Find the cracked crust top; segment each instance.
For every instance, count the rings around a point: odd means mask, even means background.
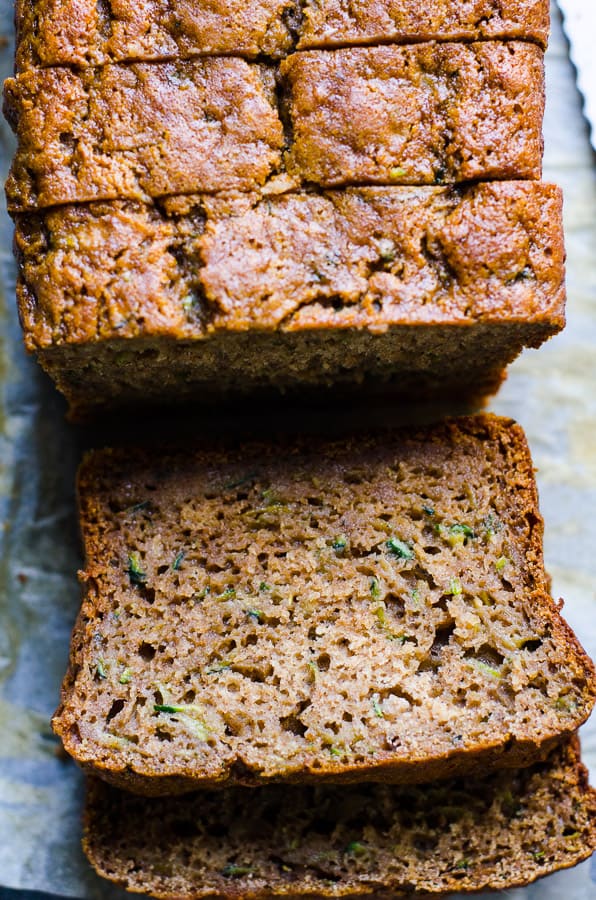
[[[172,198],[161,207],[121,202],[64,207],[17,219],[16,246],[20,263],[19,306],[29,350],[148,336],[167,336],[177,339],[209,337],[219,332],[280,329],[290,330],[364,328],[379,332],[399,324],[465,324],[473,322],[516,322],[559,329],[564,321],[564,264],[560,190],[552,185],[530,182],[501,182],[462,189],[387,187],[260,196]]]
[[[14,212],[73,202],[114,199],[146,200],[176,194],[258,189],[287,169],[296,184],[312,182],[325,187],[352,184],[426,184],[457,183],[474,179],[539,178],[541,172],[543,96],[543,53],[536,45],[520,42],[482,42],[470,44],[425,44],[297,53],[282,62],[276,87],[273,68],[235,58],[214,58],[164,63],[139,63],[80,70],[57,68],[31,70],[5,82],[5,111],[18,136],[18,149],[6,186],[9,208]]]

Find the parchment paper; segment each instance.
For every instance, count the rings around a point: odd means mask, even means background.
[[[563,26],[570,43],[570,56],[576,67],[578,85],[584,99],[584,112],[591,125],[591,137],[592,145],[596,150],[596,57],[594,53],[594,37],[596,33],[596,7],[591,0],[559,0],[559,5],[564,17]]]
[[[48,726],[66,664],[69,635],[78,607],[79,592],[75,574],[80,562],[74,503],[74,474],[83,444],[109,442],[113,434],[84,432],[64,424],[64,403],[22,349],[14,301],[14,266],[11,253],[12,227],[3,209],[0,215],[0,880],[1,886],[45,891],[70,897],[101,898],[124,896],[100,882],[90,871],[80,850],[80,820],[83,780],[72,763],[62,757]],[[541,504],[546,521],[546,557],[555,595],[566,598],[565,613],[588,651],[596,658],[596,220],[596,170],[559,20],[556,16],[548,59],[545,178],[559,182],[565,188],[569,295],[567,331],[539,351],[528,351],[512,368],[508,381],[490,408],[519,420],[526,429],[538,470]],[[588,862],[572,871],[557,874],[528,889],[503,893],[512,900],[596,900],[596,869]],[[12,1],[0,0],[0,35],[7,37],[7,45],[0,47],[0,74],[7,77],[12,67]],[[583,752],[596,778],[596,720],[583,729]],[[14,144],[5,122],[0,127],[0,170],[4,179]]]

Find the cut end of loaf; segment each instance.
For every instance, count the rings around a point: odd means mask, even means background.
[[[542,531],[530,458],[521,429],[506,420],[480,416],[423,431],[328,442],[320,440],[190,449],[178,452],[108,451],[91,454],[80,473],[79,488],[86,555],[85,600],[73,640],[72,663],[55,725],[68,751],[88,769],[142,793],[187,790],[195,784],[256,783],[284,779],[385,779],[419,781],[490,765],[516,765],[541,757],[556,738],[573,731],[588,714],[594,699],[593,670],[550,600],[542,560]]]
[[[415,402],[453,408],[452,398],[456,394],[461,412],[473,411],[497,391],[505,378],[504,368],[528,345],[549,340],[560,328],[552,323],[517,323],[458,327],[408,326],[390,328],[384,335],[357,329],[338,331],[327,330],[287,333],[250,331],[243,334],[221,334],[207,340],[150,339],[111,341],[85,346],[61,346],[38,353],[38,360],[68,401],[70,418],[76,422],[159,411],[203,411],[211,409],[280,409],[291,403],[298,407],[357,406],[400,404],[406,409]]]

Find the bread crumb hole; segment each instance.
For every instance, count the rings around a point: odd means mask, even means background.
[[[139,656],[146,661],[151,661],[155,656],[156,652],[156,648],[150,644],[146,642],[142,642],[139,648],[138,652]]]
[[[110,722],[116,716],[121,712],[124,707],[125,703],[124,699],[118,699],[113,702],[111,707],[106,717],[106,723]]]
[[[321,671],[328,671],[330,667],[330,661],[331,663],[330,657],[327,653],[323,653],[318,657],[317,662],[318,669]]]

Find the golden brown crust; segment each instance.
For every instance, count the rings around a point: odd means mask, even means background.
[[[546,592],[547,582],[542,561],[542,521],[539,515],[531,460],[522,430],[512,422],[488,416],[457,420],[430,430],[403,432],[404,447],[421,443],[430,460],[449,457],[461,443],[463,457],[485,444],[500,455],[497,465],[503,492],[500,503],[515,505],[516,553],[521,553],[525,583],[523,605],[532,634],[543,634],[549,645],[547,676],[537,668],[533,677],[551,699],[538,712],[530,713],[525,698],[518,712],[509,711],[503,721],[505,731],[492,720],[491,737],[470,739],[464,748],[458,740],[438,752],[421,745],[405,754],[397,746],[390,752],[377,750],[373,759],[326,756],[287,765],[279,771],[265,759],[254,765],[217,762],[198,769],[196,763],[172,756],[157,760],[154,752],[137,754],[130,740],[107,734],[97,741],[82,715],[78,694],[93,692],[93,650],[111,606],[109,583],[120,578],[117,568],[108,578],[105,557],[119,554],[108,531],[112,508],[137,502],[134,483],[123,473],[126,495],[110,494],[111,473],[133,471],[149,482],[160,475],[140,474],[161,458],[152,451],[107,450],[88,457],[79,474],[81,517],[86,554],[85,597],[73,639],[70,668],[63,687],[62,701],[53,722],[67,749],[87,770],[127,789],[148,794],[186,792],[198,784],[219,787],[225,784],[257,785],[273,781],[376,781],[412,783],[500,767],[525,766],[537,759],[543,759],[552,746],[575,730],[590,712],[596,691],[592,665]],[[184,459],[201,468],[225,465],[236,456],[232,450],[222,447],[184,452]],[[358,437],[351,446],[355,455],[379,452],[376,441]],[[258,456],[264,466],[272,448],[243,446],[243,460]],[[554,700],[559,676],[576,693]],[[169,473],[176,470],[180,457],[166,453],[160,456]],[[326,460],[339,450],[339,445],[322,445],[316,456]],[[128,691],[116,683],[107,694],[108,709],[116,694]],[[301,442],[295,442],[286,451],[290,457],[301,452]],[[522,669],[513,668],[512,683],[514,690]],[[181,475],[180,490],[184,490],[184,479],[195,475]]]
[[[148,60],[224,53],[250,56],[267,55],[276,58],[286,55],[297,42],[300,49],[393,41],[404,43],[427,40],[526,39],[545,47],[549,25],[548,0],[506,0],[497,6],[490,0],[432,0],[423,4],[418,0],[376,0],[372,3],[349,5],[333,0],[299,3],[293,0],[237,0],[233,2],[189,0],[124,0],[100,4],[93,0],[17,0],[15,11],[18,32],[16,62],[18,72],[37,66],[71,65],[79,67],[131,60]]]
[[[380,783],[390,785],[415,785],[459,777],[475,777],[494,770],[524,768],[544,759],[561,742],[573,735],[573,727],[543,742],[539,750],[532,741],[512,741],[505,746],[489,747],[463,755],[455,751],[452,757],[447,756],[392,764],[385,762],[377,763],[374,769],[363,766],[345,766],[342,772],[327,772],[316,767],[298,774],[284,774],[282,778],[267,780],[260,776],[252,777],[244,771],[240,777],[197,778],[192,775],[160,775],[128,768],[120,770],[105,762],[77,762],[86,775],[98,778],[116,788],[145,797],[177,796],[193,792],[199,789],[222,789],[231,785],[257,789],[269,784],[282,782],[287,785],[316,784],[349,785],[371,783]],[[75,721],[66,716],[63,721],[58,708],[59,721],[53,720],[54,729],[64,742],[65,750],[76,759],[77,745],[69,741],[61,727],[72,728]]]
[[[484,42],[468,44],[427,44],[301,52],[285,59],[280,67],[283,110],[276,106],[272,69],[236,58],[207,58],[189,61],[109,65],[96,69],[47,68],[28,71],[5,83],[5,111],[18,136],[18,149],[6,186],[9,208],[16,212],[67,203],[114,199],[146,199],[184,193],[258,189],[282,171],[283,119],[293,125],[284,161],[293,179],[329,187],[345,184],[423,184],[458,183],[475,179],[539,178],[541,168],[543,96],[543,53],[537,46],[520,42]]]
[[[544,105],[543,53],[539,48],[522,42],[488,42],[482,43],[350,48],[327,53],[314,51],[295,54],[281,63],[281,72],[289,92],[288,113],[292,123],[293,139],[287,161],[289,173],[327,187],[348,183],[380,183],[428,184],[483,179],[540,178],[542,145],[541,129]]]
[[[560,190],[552,185],[528,182],[482,184],[460,190],[444,188],[365,188],[323,193],[288,193],[278,197],[189,197],[174,210],[123,202],[64,207],[17,219],[16,246],[21,276],[17,294],[27,350],[34,351],[66,344],[86,344],[118,338],[167,337],[181,340],[213,337],[216,333],[268,330],[298,331],[366,328],[379,333],[397,325],[470,325],[478,322],[544,324],[557,331],[564,323],[564,254]]]
[[[280,57],[290,50],[293,42],[291,25],[296,12],[295,0],[190,0],[118,0],[100,4],[95,0],[17,0],[15,11],[17,30],[16,69],[20,71],[39,66],[67,65],[80,67],[132,60],[143,61],[221,54],[234,54],[252,57],[262,55]],[[538,27],[531,14],[527,13],[529,33],[540,41],[544,38],[544,23]],[[514,12],[512,27],[516,26],[518,17]]]
[[[299,49],[318,47],[395,41],[407,43],[422,40],[476,40],[482,38],[530,39],[544,47],[548,36],[549,24],[549,0],[512,0],[496,5],[490,0],[432,0],[426,3],[419,0],[379,0],[358,4],[347,4],[341,0],[308,0],[304,6],[304,21],[298,44]]]
[[[577,864],[596,848],[596,793],[589,788],[576,739],[571,739],[542,764],[524,771],[511,771],[411,789],[383,786],[328,788],[265,788],[249,796],[243,791],[228,791],[215,797],[202,793],[175,799],[135,798],[92,779],[88,782],[83,847],[98,874],[131,890],[162,898],[203,897],[243,900],[265,900],[272,897],[393,897],[439,898],[452,891],[503,890],[527,884],[551,872]]]
[[[272,75],[263,67],[233,58],[208,58],[194,61],[114,66],[76,71],[65,68],[36,69],[25,73],[5,83],[5,112],[17,128],[19,146],[6,187],[11,209],[37,209],[55,204],[113,198],[139,199],[200,190],[247,190],[262,185],[279,164],[283,135],[274,100]]]

